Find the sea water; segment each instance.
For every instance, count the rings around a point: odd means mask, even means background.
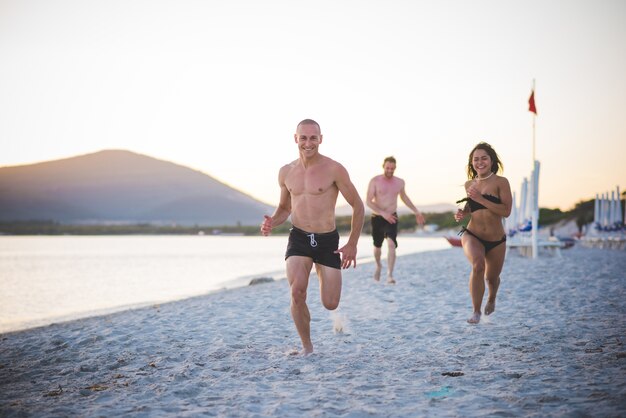
[[[247,285],[252,278],[259,277],[284,278],[284,256],[287,236],[150,236],[0,236],[0,333],[29,328],[56,322],[182,299],[224,289]],[[448,248],[447,242],[441,237],[402,236],[397,255]],[[370,237],[363,236],[359,241],[357,264],[373,261]],[[342,236],[341,246],[346,241]]]

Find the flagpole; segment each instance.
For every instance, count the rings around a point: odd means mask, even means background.
[[[531,199],[533,203],[531,217],[531,242],[532,256],[534,259],[538,258],[538,214],[538,209],[539,163],[536,159],[536,143],[535,124],[537,115],[534,97],[535,87],[535,79],[533,79],[532,93],[533,103],[533,120],[532,167],[531,185],[532,195]]]
[[[537,113],[533,112],[533,167],[535,164],[535,120],[537,117]],[[533,94],[533,98],[534,98],[535,88],[535,80],[533,77],[533,91],[532,89]]]

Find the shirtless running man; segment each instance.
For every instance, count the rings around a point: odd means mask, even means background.
[[[378,175],[371,179],[368,187],[366,203],[373,212],[371,219],[372,233],[376,266],[374,280],[379,281],[382,268],[381,260],[382,244],[386,237],[388,245],[387,268],[387,283],[396,284],[393,274],[395,265],[397,242],[397,200],[399,195],[406,206],[412,210],[415,215],[417,224],[424,225],[424,217],[411,201],[405,191],[405,180],[394,176],[396,161],[394,157],[385,157],[383,165],[384,174]]]
[[[342,282],[341,268],[356,267],[357,242],[362,229],[364,217],[364,208],[363,203],[345,168],[339,163],[319,153],[318,148],[323,138],[319,124],[312,119],[305,119],[298,124],[294,137],[299,153],[299,158],[281,168],[279,172],[278,180],[281,192],[278,206],[271,217],[266,215],[261,227],[261,232],[265,237],[271,233],[272,228],[285,222],[290,215],[293,227],[290,231],[288,244],[285,257],[287,278],[291,291],[291,314],[303,346],[302,354],[307,355],[314,351],[310,336],[310,315],[306,300],[310,273],[314,264],[319,279],[321,301],[326,309],[333,310],[337,308],[340,301]],[[339,192],[353,209],[350,234],[347,243],[338,249],[339,237],[335,223],[335,206]]]

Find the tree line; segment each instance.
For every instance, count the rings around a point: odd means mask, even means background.
[[[146,223],[132,224],[65,224],[51,220],[44,221],[30,221],[0,222],[0,234],[9,235],[149,235],[153,234],[168,235],[214,235],[225,234],[260,235],[260,225],[217,225],[213,226],[203,225],[196,225],[190,226],[173,224],[169,225],[163,225]],[[577,203],[572,210],[563,212],[559,209],[540,208],[539,223],[541,227],[549,226],[562,221],[575,220],[580,232],[583,226],[593,222],[594,200]],[[425,224],[436,225],[438,229],[453,229],[458,228],[462,225],[455,221],[453,212],[424,213]],[[410,214],[400,215],[398,221],[398,231],[414,231],[417,227],[414,215]],[[350,231],[351,216],[336,217],[337,230],[342,233]],[[287,222],[274,229],[273,234],[288,234],[291,225]],[[372,229],[367,218],[363,228],[363,234],[370,234]]]

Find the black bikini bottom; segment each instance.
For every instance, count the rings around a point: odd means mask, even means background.
[[[478,236],[470,230],[465,227],[462,227],[462,229],[459,233],[459,235],[461,235],[465,232],[469,233],[470,235],[474,237],[483,245],[485,250],[485,254],[486,254],[491,250],[497,246],[505,242],[506,242],[506,235],[503,236],[500,240],[496,241],[491,241],[485,240]]]

